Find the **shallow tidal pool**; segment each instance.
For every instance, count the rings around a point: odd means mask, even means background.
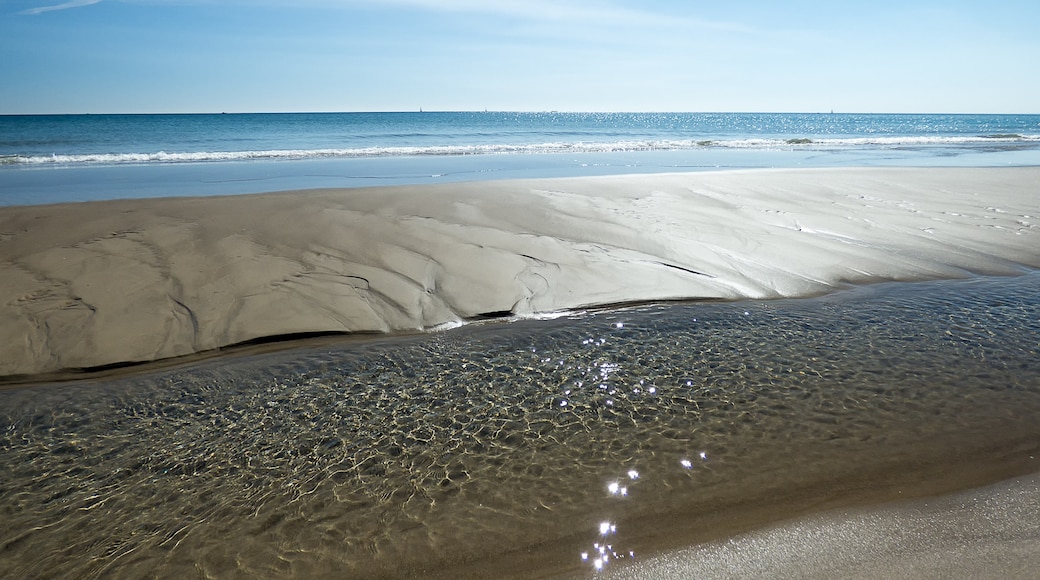
[[[352,341],[262,355],[222,358],[148,375],[0,391],[0,577],[402,577],[436,574],[524,574],[524,570],[566,575],[588,574],[655,550],[740,530],[704,528],[744,506],[775,506],[796,497],[841,498],[893,481],[906,485],[945,473],[1002,464],[1021,472],[1040,441],[1040,273],[1014,277],[874,285],[801,300],[673,303],[571,314],[548,320],[494,322],[413,337]]]

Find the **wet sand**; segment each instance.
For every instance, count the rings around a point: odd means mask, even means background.
[[[1024,266],[1040,267],[1037,217],[1040,168],[985,168],[761,170],[470,183],[220,197],[137,200],[0,208],[0,376],[33,375],[171,358],[255,340],[312,333],[412,331],[450,326],[487,316],[528,315],[597,305],[659,300],[762,298],[816,295],[853,283],[962,277],[970,273],[1014,273]]]
[[[713,542],[607,568],[601,577],[615,579],[670,578],[844,578],[867,579],[894,578],[958,578],[995,579],[1035,577],[1040,565],[1040,475],[1035,474],[964,492],[867,508],[839,509],[742,534],[722,542]]]

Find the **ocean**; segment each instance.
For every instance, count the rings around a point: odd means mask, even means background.
[[[246,193],[322,187],[349,187],[472,180],[765,167],[818,167],[849,165],[1028,165],[1040,164],[1040,115],[697,113],[607,113],[416,112],[397,113],[208,114],[0,116],[0,206],[115,198]]]

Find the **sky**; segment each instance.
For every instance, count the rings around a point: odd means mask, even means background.
[[[1040,1],[991,1],[607,0],[0,0],[0,114],[76,113],[481,110],[538,111],[660,111],[1040,113],[1040,33]]]

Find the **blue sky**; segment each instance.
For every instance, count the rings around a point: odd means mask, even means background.
[[[728,0],[723,2],[642,0],[0,0],[0,113],[329,111],[455,110],[893,112],[953,112],[1040,113],[1040,33],[1040,1],[872,1]]]

